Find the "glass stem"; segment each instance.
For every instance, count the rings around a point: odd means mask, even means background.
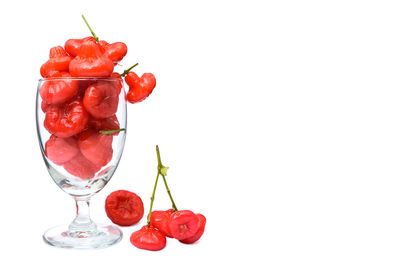
[[[89,209],[90,201],[90,197],[83,198],[75,197],[76,207],[76,216],[72,223],[71,223],[69,227],[69,231],[72,233],[76,233],[81,234],[85,232],[87,233],[92,232],[96,230],[96,224],[91,220],[90,215]]]

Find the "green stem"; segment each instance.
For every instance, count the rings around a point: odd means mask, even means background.
[[[119,132],[127,130],[124,128],[120,128],[122,129],[108,130],[100,130],[99,132],[100,134],[109,135]]]
[[[178,211],[178,210],[172,197],[171,193],[167,184],[165,176],[162,174],[161,174],[163,178],[163,179],[166,189],[171,201],[173,210],[175,211],[173,212],[177,211]]]
[[[89,25],[86,19],[82,13],[82,17],[90,31],[92,35],[96,41],[97,42],[99,42],[99,39],[93,31]]]
[[[121,75],[121,77],[123,77],[127,75],[131,69],[132,69],[138,65],[140,63],[137,63],[135,64],[126,70],[124,70],[124,71]]]
[[[157,175],[151,198],[150,208],[147,220],[147,226],[150,227],[150,222],[151,216],[153,205],[155,193],[158,181],[159,175],[160,174],[158,171]]]
[[[158,145],[156,147],[158,163],[158,171],[161,175],[163,178],[164,184],[166,188],[168,194],[171,201],[174,212],[178,210],[174,201],[171,193],[166,181],[165,174],[164,176],[161,172],[161,168],[165,166],[162,165],[160,154],[160,153]]]

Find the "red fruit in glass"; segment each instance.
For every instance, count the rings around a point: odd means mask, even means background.
[[[121,42],[117,42],[110,44],[105,41],[100,41],[99,44],[103,49],[104,51],[104,55],[110,59],[114,64],[115,65],[123,59],[127,53],[128,48],[127,47],[125,43]]]
[[[113,155],[113,151],[112,146],[113,136],[99,133],[99,132],[92,129],[87,129],[79,135],[78,140],[78,144],[80,151],[84,157],[91,161],[94,165],[99,166],[104,166],[111,160]]]
[[[68,72],[70,63],[73,58],[67,54],[65,50],[61,46],[57,46],[50,49],[49,58],[49,60],[47,61],[41,66],[40,71],[42,77],[49,77],[52,73],[57,72],[62,72],[60,71]]]
[[[116,115],[113,115],[113,116],[103,119],[97,119],[93,117],[91,117],[90,116],[88,125],[99,131],[107,131],[120,129],[120,125],[118,119]],[[119,132],[117,132],[110,135],[115,136],[119,134]]]
[[[119,99],[118,93],[119,93],[115,83],[111,82],[104,81],[100,81],[92,85],[87,88],[83,99],[83,103],[86,109],[94,118],[101,119],[107,118],[112,116],[116,113],[118,106]]]
[[[79,152],[76,156],[69,161],[63,164],[64,169],[71,174],[84,180],[89,179],[95,176],[96,172],[97,172],[102,168],[99,166],[97,166],[87,159],[80,153]]]
[[[54,164],[61,165],[69,161],[73,158],[79,153],[79,149],[77,141],[74,137],[62,138],[58,137],[52,134],[49,139],[45,145],[45,154]]]
[[[58,104],[63,103],[69,100],[74,97],[78,90],[78,81],[73,79],[67,79],[73,77],[67,72],[57,72],[50,75],[51,78],[56,78],[49,80],[45,81],[41,87],[39,92],[42,99],[48,104]],[[56,79],[61,78],[63,79]]]
[[[72,76],[77,77],[109,77],[113,71],[114,67],[113,63],[108,57],[104,56],[99,47],[97,43],[89,40],[82,43],[79,50],[78,55],[70,62],[69,67],[69,71]]]
[[[66,103],[58,105],[52,105],[48,107],[46,113],[44,123],[45,128],[51,133],[59,137],[65,138],[70,137],[79,133],[85,129],[88,121],[89,115],[85,109],[81,100],[77,99],[74,99]]]
[[[64,46],[66,52],[70,55],[74,57],[78,55],[81,45],[86,41],[90,41],[95,42],[95,41],[94,37],[91,36],[80,39],[71,39],[67,40]]]

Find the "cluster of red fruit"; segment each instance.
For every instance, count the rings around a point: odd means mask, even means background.
[[[205,229],[206,219],[204,215],[200,214],[196,214],[189,210],[178,210],[173,199],[165,178],[166,172],[168,168],[162,165],[158,146],[157,147],[158,169],[157,176],[152,195],[149,214],[147,218],[147,225],[143,226],[140,230],[133,232],[130,238],[131,243],[138,248],[155,251],[163,249],[166,245],[166,237],[175,238],[181,242],[187,244],[191,244],[199,240],[203,234]],[[120,190],[112,193],[107,197],[105,207],[107,215],[114,223],[123,226],[130,226],[140,221],[144,213],[143,203],[140,197],[133,193],[125,190]],[[173,208],[165,211],[152,211],[155,193],[158,181],[161,174],[172,204]]]
[[[51,135],[45,146],[45,153],[48,159],[58,165],[62,165],[66,171],[75,176],[85,179],[92,178],[101,168],[109,163],[113,155],[112,143],[114,136],[124,129],[120,129],[120,125],[116,114],[118,107],[121,90],[124,96],[122,77],[126,76],[125,81],[129,87],[129,91],[126,95],[126,99],[132,103],[140,102],[150,95],[156,84],[154,75],[146,72],[140,79],[135,73],[130,71],[136,64],[121,74],[114,72],[114,66],[124,58],[127,53],[127,47],[123,42],[108,43],[102,40],[100,41],[83,18],[94,36],[81,39],[68,39],[64,46],[51,47],[49,58],[39,69],[44,81],[39,90],[42,101],[41,108],[45,115],[44,126]]]

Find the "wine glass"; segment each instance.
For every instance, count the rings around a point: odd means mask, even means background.
[[[115,226],[94,223],[91,219],[89,213],[89,205],[91,196],[98,192],[108,183],[116,169],[123,151],[126,134],[126,119],[127,115],[125,90],[121,78],[74,78],[67,75],[58,77],[39,79],[36,101],[36,118],[38,138],[43,158],[50,175],[58,186],[65,192],[73,197],[76,203],[76,217],[70,224],[51,228],[44,233],[43,238],[46,243],[56,247],[85,249],[90,248],[104,248],[119,242],[123,236],[121,230]]]

